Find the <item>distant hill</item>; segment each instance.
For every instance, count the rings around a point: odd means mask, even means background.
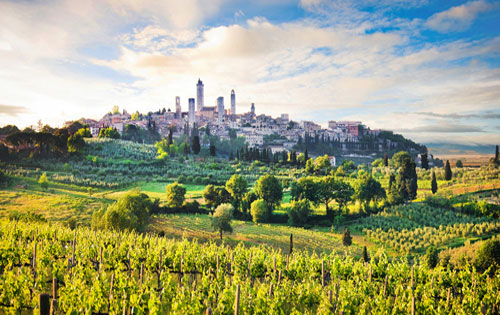
[[[430,153],[437,156],[462,155],[492,154],[493,155],[495,151],[495,145],[469,145],[450,143],[425,143]]]

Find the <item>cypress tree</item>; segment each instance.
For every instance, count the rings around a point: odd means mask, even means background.
[[[216,149],[215,145],[211,144],[213,145],[210,145],[210,156],[215,157],[216,153]],[[231,154],[232,156],[232,153]]]
[[[197,155],[200,151],[201,149],[199,136],[194,136],[193,139],[192,147],[193,153]]]
[[[446,161],[445,170],[445,180],[449,181],[450,180],[452,179],[452,173],[450,165],[449,160]]]
[[[384,166],[387,167],[388,165],[388,155],[386,152],[384,155],[384,160],[383,158],[384,162]]]
[[[421,167],[424,169],[428,170],[429,166],[428,161],[428,155],[427,153],[423,153],[422,155],[421,153]]]
[[[352,238],[350,234],[350,232],[348,228],[346,228],[342,236],[342,241],[344,246],[350,246],[352,243]]]
[[[169,146],[173,144],[173,141],[172,128],[169,128],[168,140],[168,144]]]
[[[392,188],[395,180],[395,175],[393,174],[391,174],[389,178],[389,182],[388,189],[390,192]]]
[[[500,146],[496,145],[495,156],[495,162],[499,162],[499,157],[500,159],[499,154],[499,147]]]
[[[437,191],[438,190],[436,176],[434,171],[432,171],[431,180],[431,190],[434,195]]]
[[[309,159],[308,150],[306,147],[304,154],[304,158],[305,157],[304,161],[307,161]],[[497,147],[497,153],[498,151],[498,145]]]
[[[363,257],[363,261],[365,262],[369,262],[369,257],[367,252],[367,248],[365,245],[363,248],[363,254],[362,252]]]

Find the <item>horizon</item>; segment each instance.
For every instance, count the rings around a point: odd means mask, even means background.
[[[257,113],[276,116],[287,112],[294,121],[311,120],[323,125],[329,120],[359,120],[371,128],[391,130],[419,143],[452,143],[458,146],[490,146],[500,143],[500,58],[500,37],[495,29],[500,15],[500,4],[493,1],[455,1],[443,3],[416,0],[408,3],[305,0],[297,1],[255,1],[252,5],[242,1],[190,1],[184,6],[173,1],[164,3],[108,0],[77,3],[67,0],[49,1],[20,2],[8,1],[0,3],[4,31],[0,33],[0,83],[3,87],[0,102],[0,125],[14,124],[21,128],[41,122],[53,126],[61,126],[65,121],[101,117],[115,105],[132,113],[155,111],[162,108],[175,109],[175,97],[180,95],[182,111],[187,111],[187,98],[196,97],[196,82],[200,77],[205,85],[205,106],[214,106],[218,96],[223,96],[227,108],[231,89],[235,89],[237,113],[247,112],[253,102]]]

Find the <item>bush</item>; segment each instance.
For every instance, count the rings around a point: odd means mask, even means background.
[[[47,222],[46,218],[41,214],[38,214],[31,211],[24,213],[17,211],[13,211],[9,213],[9,220],[21,221],[28,222]]]
[[[69,218],[66,222],[66,225],[72,230],[73,230],[77,227],[78,223],[77,219],[74,217]]]
[[[103,208],[95,212],[92,217],[92,226],[95,228],[99,228],[113,230],[143,230],[145,227],[148,221],[152,206],[152,202],[146,194],[138,192],[129,192],[112,205],[105,209]]]
[[[250,212],[251,212],[252,220],[255,223],[261,223],[266,222],[268,218],[267,213],[268,215],[268,211],[266,202],[262,199],[259,199],[252,202]]]
[[[183,207],[184,212],[187,213],[199,213],[200,209],[200,204],[195,200],[191,202],[184,202]]]
[[[289,216],[289,221],[291,225],[298,226],[303,226],[307,223],[309,215],[311,214],[311,206],[309,200],[305,199],[301,199],[303,200],[296,201],[292,201],[291,207],[288,212]]]
[[[500,266],[500,240],[496,239],[492,240],[488,240],[483,243],[477,252],[474,261],[474,265],[478,271],[483,272],[491,267],[490,273],[491,271],[492,275]]]
[[[43,190],[46,190],[48,187],[48,183],[47,174],[44,172],[40,177],[38,182]]]

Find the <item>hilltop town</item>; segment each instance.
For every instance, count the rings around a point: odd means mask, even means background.
[[[100,120],[84,119],[79,121],[88,126],[93,136],[98,136],[101,129],[110,127],[122,134],[127,126],[133,125],[143,129],[154,129],[161,136],[166,138],[171,129],[175,138],[184,135],[191,135],[192,130],[204,129],[208,135],[216,136],[222,140],[228,140],[232,137],[243,137],[248,147],[270,149],[273,153],[285,151],[308,149],[314,153],[321,154],[325,153],[355,156],[379,155],[389,151],[405,149],[415,153],[425,152],[425,148],[389,131],[369,128],[360,121],[340,121],[330,120],[326,129],[312,121],[304,120],[297,122],[290,119],[286,112],[275,118],[264,114],[257,115],[255,109],[255,103],[252,103],[249,112],[238,113],[237,108],[235,91],[231,89],[229,109],[225,104],[223,95],[216,99],[216,106],[205,106],[204,83],[199,79],[196,85],[197,98],[188,98],[188,111],[182,111],[180,96],[175,97],[175,112],[169,108],[143,114],[138,112],[130,113],[115,106],[112,111],[104,115]],[[73,121],[68,121],[65,125],[70,126]]]

